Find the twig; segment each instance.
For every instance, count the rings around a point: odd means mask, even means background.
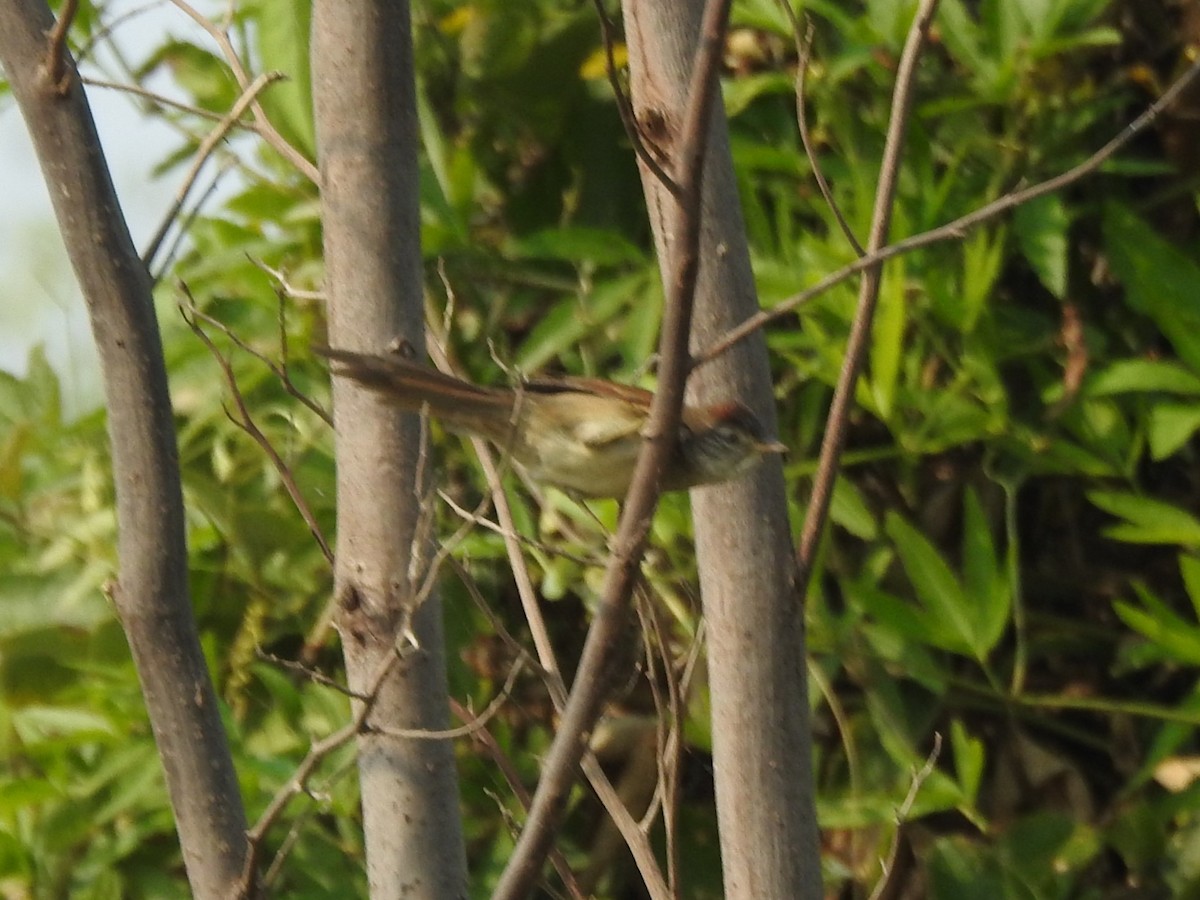
[[[526,620],[533,638],[544,683],[555,709],[561,713],[567,701],[567,692],[527,565],[520,546],[521,539],[502,484],[502,468],[488,442],[475,438],[470,442],[484,472],[498,521],[497,530],[502,536]],[[654,852],[645,834],[639,829],[592,753],[588,751],[584,754],[583,770],[601,802],[621,833],[652,897],[667,897],[666,886],[658,867]],[[460,576],[479,606],[492,621],[493,627],[519,652],[525,652],[495,620],[473,583],[451,556],[449,562],[459,568]],[[434,334],[428,344],[431,358],[440,371],[458,375],[445,350],[443,336]],[[451,307],[456,295],[440,265],[439,272]],[[448,328],[449,318],[443,318],[442,328]]]
[[[188,210],[177,216],[175,232],[169,248],[164,254],[160,254],[156,270],[149,272],[152,284],[157,284],[163,275],[170,270],[184,242],[193,223],[207,202],[211,199],[224,176],[236,167],[244,168],[235,155],[221,160],[220,166],[205,189]]]
[[[188,299],[189,306],[180,305],[181,314],[189,327],[206,346],[218,364],[238,410],[238,419],[230,415],[231,420],[255,440],[271,461],[280,477],[281,481],[328,562],[332,564],[335,559],[321,529],[297,484],[289,467],[254,422],[238,385],[230,363],[223,356],[192,314],[196,309],[195,303],[186,285],[181,282],[180,289]]]
[[[403,739],[430,740],[446,740],[472,736],[478,731],[486,727],[487,723],[499,712],[510,698],[513,687],[525,664],[524,658],[518,657],[512,666],[501,690],[489,703],[487,707],[470,721],[460,727],[440,730],[420,729],[403,729],[381,726],[372,726],[371,730],[375,733]]]
[[[865,271],[846,349],[844,362],[834,394],[823,438],[818,466],[801,532],[798,557],[797,595],[803,598],[806,594],[818,543],[827,519],[857,382],[864,363],[882,276],[882,262]],[[917,63],[939,0],[922,0],[910,28],[898,68],[887,137],[867,246],[873,252],[885,245],[890,226],[905,135],[913,101],[913,87]]]
[[[472,739],[482,745],[501,772],[516,797],[524,808],[528,809],[531,798],[511,760],[498,744],[487,728],[483,727],[472,733]],[[586,895],[579,886],[574,874],[561,852],[556,848],[550,853],[551,861],[563,882],[568,892],[574,900],[585,900]],[[452,697],[450,701],[452,712],[465,723],[471,722],[474,716]]]
[[[644,631],[654,636],[653,642],[646,640],[647,674],[654,698],[656,713],[656,760],[658,777],[654,795],[640,823],[643,831],[648,831],[656,815],[656,807],[660,807],[663,819],[668,886],[674,896],[679,896],[679,849],[677,837],[680,774],[683,757],[683,744],[678,735],[686,713],[685,695],[680,674],[674,670],[667,634],[654,603],[654,599],[643,592],[638,607]],[[654,674],[655,647],[661,663],[667,690],[665,710]]]
[[[259,134],[270,146],[314,184],[320,185],[320,174],[316,166],[294,147],[276,130],[259,103],[253,101],[251,108]],[[170,0],[173,4],[199,25],[218,44],[240,88],[247,91],[250,80],[225,30],[216,26],[207,18],[200,14],[184,0]]]
[[[1196,60],[1154,103],[1099,150],[1082,162],[1059,175],[1037,184],[1008,194],[945,225],[869,252],[863,257],[822,279],[816,284],[775,304],[769,311],[761,311],[726,332],[694,357],[693,366],[697,367],[711,361],[754,332],[787,315],[810,300],[858,274],[897,256],[939,243],[962,238],[974,228],[1035,199],[1062,190],[1094,172],[1155,121],[1170,104],[1200,76],[1200,59]]]
[[[281,383],[287,393],[298,400],[331,428],[333,424],[332,416],[319,404],[298,389],[291,380],[285,365],[280,365],[247,343],[225,324],[201,310],[194,303],[187,309],[191,315],[211,325],[219,330],[240,349],[262,362]],[[286,342],[282,342],[283,350],[286,354]]]
[[[853,729],[844,707],[833,686],[818,664],[810,659],[807,665],[808,675],[827,704],[835,725],[840,736],[847,767],[851,802],[857,802],[863,795],[863,783],[861,766]],[[856,857],[859,843],[859,834],[856,830],[851,832],[850,853]]]
[[[127,10],[109,20],[101,22],[98,15],[97,25],[86,39],[78,48],[76,54],[77,60],[82,61],[90,55],[98,43],[105,40],[111,46],[110,39],[116,28],[131,20],[140,16],[162,5],[163,0],[149,0],[151,1]],[[96,10],[97,14],[102,14],[101,10]]]
[[[256,655],[259,659],[300,675],[315,683],[343,694],[354,699],[363,699],[362,695],[357,694],[347,686],[300,662],[284,658],[268,652],[256,646]]]
[[[327,299],[324,291],[316,290],[303,290],[290,285],[282,271],[271,267],[261,260],[248,255],[247,257],[251,263],[276,281],[280,288],[287,297],[299,300],[323,302]]]
[[[617,109],[625,131],[638,158],[655,176],[674,197],[679,198],[680,188],[678,184],[662,166],[657,158],[649,152],[629,99],[624,92],[618,74],[614,56],[614,24],[604,8],[602,0],[593,0],[601,28],[601,33],[606,59],[606,73],[614,94]]]
[[[498,535],[506,538],[510,536],[523,545],[546,555],[561,558],[582,566],[598,566],[602,563],[595,557],[588,558],[571,553],[558,546],[553,546],[544,542],[510,530],[481,514],[466,509],[459,504],[445,491],[439,490],[438,496],[454,514]]]
[[[219,144],[233,128],[248,106],[254,103],[259,93],[272,83],[286,77],[280,72],[266,72],[257,77],[243,92],[230,110],[204,139],[197,149],[193,162],[180,187],[172,204],[142,257],[145,266],[149,271],[161,244],[183,205],[205,162]]]
[[[304,790],[309,778],[322,760],[360,734],[378,699],[380,688],[400,659],[402,655],[396,650],[385,655],[370,682],[370,687],[349,723],[321,740],[314,742],[287,784],[276,793],[254,825],[247,831],[248,851],[241,881],[232,894],[239,900],[249,897],[264,838],[292,798]]]
[[[888,858],[883,864],[883,873],[867,900],[879,900],[887,886],[889,873],[893,870],[900,846],[900,829],[910,813],[921,788],[933,771],[941,752],[942,738],[941,733],[935,732],[933,747],[921,769],[914,773],[905,799],[897,810],[895,818],[897,829],[890,847]]]
[[[865,251],[855,236],[834,197],[832,191],[820,165],[817,152],[808,128],[805,99],[805,84],[810,57],[814,30],[810,21],[806,32],[802,33],[799,21],[789,0],[778,0],[791,24],[798,58],[795,85],[795,97],[797,124],[802,143],[821,193],[845,237],[859,257],[865,256]]]
[[[629,493],[626,498],[600,604],[586,641],[573,689],[561,716],[560,727],[548,754],[526,824],[495,889],[494,900],[514,900],[528,896],[539,874],[586,745],[586,736],[594,724],[609,685],[612,651],[627,621],[629,601],[659,491],[661,475],[678,428],[688,364],[687,349],[698,265],[700,234],[700,192],[712,101],[716,93],[715,79],[728,17],[729,0],[710,0],[705,5],[675,175],[680,186],[673,234],[678,241],[673,247],[660,347],[660,378]]]
[[[129,94],[147,101],[153,105],[172,109],[214,122],[221,122],[226,118],[222,114],[176,100],[138,85],[91,77],[81,77],[81,82],[85,85]]]
[[[66,61],[66,45],[68,32],[78,10],[78,0],[65,0],[53,27],[48,37],[47,50],[44,66],[46,77],[60,97],[65,95],[70,87],[70,74],[67,70]]]

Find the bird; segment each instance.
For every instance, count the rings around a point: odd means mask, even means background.
[[[650,410],[653,393],[637,387],[599,379],[573,377],[527,380],[514,388],[484,387],[393,355],[381,355],[315,346],[313,351],[332,360],[332,374],[347,377],[378,394],[386,402],[408,412],[427,413],[452,432],[485,438],[521,466],[535,482],[551,485],[585,498],[623,498],[629,489]],[[786,445],[767,438],[758,418],[741,402],[729,401],[703,407],[684,405],[677,437],[667,462],[660,487],[668,492],[733,480],[746,474],[768,455],[786,452]]]

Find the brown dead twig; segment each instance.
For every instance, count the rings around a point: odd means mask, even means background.
[[[268,144],[312,183],[320,186],[320,173],[316,166],[286,140],[275,128],[257,100],[252,99],[250,107],[255,123],[255,129]],[[170,0],[173,4],[195,22],[215,41],[222,52],[243,94],[248,92],[251,81],[225,29],[217,26],[208,18],[202,15],[184,0]]]
[[[868,900],[879,900],[883,895],[887,887],[890,874],[894,869],[901,842],[901,828],[907,819],[923,785],[934,770],[942,749],[942,735],[935,731],[933,746],[921,769],[913,773],[909,788],[905,798],[897,809],[895,818],[896,830],[891,843],[887,859],[883,863],[883,873],[869,896]]]
[[[810,21],[806,30],[802,33],[799,20],[789,0],[779,0],[792,28],[794,42],[798,58],[794,92],[797,122],[802,144],[823,198],[833,214],[839,227],[857,255],[862,258],[866,252],[854,234],[835,199],[831,188],[820,165],[818,156],[808,125],[805,100],[805,84],[810,58],[814,29]]]
[[[539,875],[574,779],[575,768],[585,756],[587,734],[593,727],[609,686],[608,664],[627,620],[629,599],[638,577],[638,567],[658,495],[658,481],[679,422],[685,379],[689,368],[688,343],[700,245],[700,189],[711,108],[716,92],[715,82],[728,16],[729,0],[709,0],[703,12],[700,36],[680,135],[679,152],[672,180],[680,186],[673,232],[676,242],[667,281],[668,295],[660,340],[660,378],[630,490],[627,495],[609,563],[600,605],[590,628],[572,690],[560,720],[560,727],[546,759],[528,818],[494,893],[495,900],[513,900],[528,896]]]
[[[1092,174],[1156,121],[1159,117],[1200,75],[1199,57],[1161,96],[1131,123],[1087,159],[1057,176],[1005,195],[979,209],[944,225],[868,252],[865,256],[823,278],[815,284],[750,317],[715,340],[692,358],[694,367],[708,363],[754,332],[788,315],[801,306],[835,286],[869,269],[895,257],[939,243],[961,239],[973,229],[1035,199],[1057,192]]]
[[[259,860],[267,833],[280,817],[290,800],[306,790],[306,785],[320,763],[338,749],[353,740],[366,730],[366,723],[378,699],[382,685],[402,657],[398,646],[394,651],[386,655],[371,679],[370,688],[361,699],[361,704],[349,723],[321,740],[314,742],[286,785],[277,792],[254,825],[246,832],[249,848],[241,880],[234,893],[237,900],[250,897]]]
[[[561,714],[567,703],[567,691],[526,561],[521,551],[521,540],[502,482],[505,459],[498,460],[486,441],[474,437],[471,441],[472,448],[483,469],[498,522],[497,530],[502,536],[524,614],[533,640],[543,682],[556,710]],[[594,755],[586,750],[582,764],[584,773],[610,817],[621,833],[652,897],[665,899],[669,894],[646,832],[638,827]],[[433,334],[429,344],[431,358],[441,371],[458,375],[444,347],[443,334]],[[451,314],[454,301],[454,292],[443,271],[439,269],[448,298],[447,317]],[[473,582],[460,572],[469,591]],[[476,604],[482,604],[482,597],[477,597]],[[496,633],[508,634],[501,628]]]
[[[154,260],[167,234],[177,218],[202,168],[216,148],[234,127],[248,107],[256,103],[258,95],[271,84],[286,77],[280,72],[268,72],[260,75],[248,85],[226,115],[221,118],[217,125],[202,141],[167,213],[143,254],[143,262],[148,270],[152,269]]]
[[[226,408],[226,414],[233,423],[247,434],[259,445],[277,471],[285,488],[327,561],[332,565],[333,553],[312,511],[297,484],[291,469],[254,421],[239,387],[230,363],[218,349],[200,324],[200,316],[229,335],[229,331],[224,325],[205,315],[199,310],[187,286],[181,282],[180,289],[188,300],[186,305],[180,304],[180,310],[185,322],[211,353],[220,368],[237,410],[236,417]]]
[[[824,532],[858,378],[864,364],[882,277],[882,261],[865,269],[843,363],[826,423],[820,455],[800,536],[796,592],[799,598],[805,598],[820,537]],[[913,101],[913,88],[918,61],[938,4],[938,0],[921,0],[908,34],[900,61],[893,91],[892,109],[867,245],[869,251],[877,251],[887,243],[905,137]]]
[[[681,189],[679,185],[658,159],[666,157],[660,150],[658,157],[649,151],[646,138],[638,124],[630,99],[625,93],[620,78],[614,55],[616,27],[603,5],[603,0],[592,0],[601,28],[601,34],[606,60],[606,73],[613,92],[618,112],[627,136],[638,158],[655,176],[674,197],[679,198]]]
[[[67,35],[78,9],[78,0],[65,0],[59,15],[48,37],[46,58],[43,64],[45,75],[55,91],[62,97],[71,87],[71,73],[67,71],[66,61],[67,57],[66,48]]]

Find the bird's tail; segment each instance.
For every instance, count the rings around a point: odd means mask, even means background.
[[[375,355],[314,345],[313,351],[334,361],[333,374],[350,378],[382,396],[388,402],[410,412],[427,412],[450,430],[478,435],[498,443],[504,443],[511,429],[514,403],[514,392],[480,386],[394,356]]]

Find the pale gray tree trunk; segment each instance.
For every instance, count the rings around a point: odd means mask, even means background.
[[[811,760],[802,604],[793,589],[795,572],[781,465],[770,459],[750,478],[732,484],[693,491],[692,497],[704,612],[707,619],[715,781],[726,896],[730,898],[819,898],[822,891]],[[703,179],[700,263],[692,335],[695,350],[758,310],[724,117],[719,106],[711,124]],[[632,99],[637,119],[652,141],[670,154],[679,133],[704,1],[624,0],[625,33],[629,49]],[[765,343],[757,334],[700,370],[689,384],[693,403],[736,397],[746,399],[769,429],[776,425]],[[664,278],[672,251],[673,200],[653,173],[641,169]]]
[[[422,268],[419,239],[417,116],[409,7],[404,2],[316,0],[312,23],[312,67],[320,166],[330,344],[337,347],[382,352],[392,339],[407,341],[417,355],[423,355]],[[399,413],[347,380],[335,379],[338,523],[335,575],[338,618],[350,687],[357,692],[369,692],[381,667],[394,653],[402,656],[382,684],[369,723],[401,729],[445,729],[448,704],[440,602],[436,593],[415,604],[429,553],[419,522],[428,505],[428,492],[416,483],[423,458],[418,417]],[[449,741],[403,739],[369,731],[359,738],[359,769],[371,896],[377,898],[465,898],[466,878],[453,751]]]
[[[64,48],[62,78],[55,84],[47,73],[47,36],[55,20],[42,0],[6,0],[0,4],[0,61],[31,133],[65,245],[85,300],[100,359],[112,452],[118,532],[118,578],[110,591],[134,658],[163,767],[190,885],[196,898],[226,898],[239,880],[247,851],[245,815],[212,683],[200,648],[189,600],[183,507],[174,423],[149,277],[133,245],[116,196],[84,92]]]

